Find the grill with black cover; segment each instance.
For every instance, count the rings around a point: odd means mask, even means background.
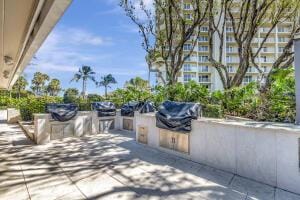
[[[122,105],[121,110],[121,116],[132,117],[134,116],[134,112],[140,109],[144,104],[143,102],[129,102],[127,103]]]
[[[200,109],[200,105],[196,103],[181,102],[165,101],[159,106],[158,111],[156,114],[156,126],[159,128],[180,132],[190,132],[191,130],[191,122],[193,119],[197,119],[199,117]]]
[[[116,108],[114,103],[110,102],[94,102],[90,105],[92,106],[92,110],[97,111],[98,113],[98,117],[105,117],[116,116]]]
[[[143,105],[140,110],[140,113],[148,113],[155,112],[156,110],[154,103],[150,101],[146,101]]]
[[[48,105],[47,103],[45,109],[46,113],[50,113],[52,118],[57,121],[59,121],[63,122],[68,121],[75,117],[77,115],[78,107],[76,104],[63,104],[53,103],[49,103]]]

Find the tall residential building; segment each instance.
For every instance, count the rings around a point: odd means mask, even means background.
[[[200,36],[191,56],[186,60],[177,80],[184,83],[193,80],[206,86],[211,90],[222,90],[223,88],[222,83],[218,74],[214,67],[210,64],[209,59],[208,34],[208,22],[207,25],[202,26]],[[285,23],[278,25],[271,33],[260,52],[257,58],[257,63],[264,72],[268,73],[273,63],[283,51],[286,44],[289,40],[289,36],[291,28],[291,23],[285,21]],[[238,47],[234,39],[233,30],[230,20],[226,20],[226,37],[224,37],[224,49],[223,60],[228,67],[228,72],[233,75],[236,71],[239,63]],[[266,26],[261,26],[256,36],[253,40],[253,47],[257,49],[259,45],[270,29],[271,25],[264,25]],[[254,67],[250,66],[246,75],[243,80],[243,84],[258,80],[259,76],[258,70]],[[187,3],[183,3],[182,8],[185,13],[193,7]],[[166,79],[166,74],[164,69],[161,66],[158,70],[163,78]],[[187,54],[192,47],[192,45],[188,43],[183,47]],[[214,37],[214,44],[219,44],[218,37]],[[161,79],[157,75],[157,84],[161,83]],[[213,51],[218,54],[218,45]],[[190,15],[186,15],[188,18]]]

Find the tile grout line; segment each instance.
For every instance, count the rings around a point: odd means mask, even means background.
[[[28,196],[30,200],[32,199],[30,194],[26,179],[22,166],[20,160],[20,158],[17,154],[17,161],[22,174],[23,180]],[[15,147],[14,147],[13,143],[15,140],[15,134],[11,135],[10,136],[10,145],[12,149],[13,147],[16,151],[18,149]]]
[[[19,161],[19,157],[18,160],[19,167],[20,167],[24,182],[28,195],[30,200],[32,199],[30,194],[26,179],[25,175],[23,171],[23,169]]]
[[[89,199],[84,193],[78,186],[71,178],[63,168],[55,161],[53,162],[61,169],[64,174],[68,179],[70,182],[71,180],[71,182],[76,188],[83,196],[85,199]]]
[[[111,175],[106,172],[104,172],[104,173],[118,182],[124,186],[126,187],[128,186],[117,178]],[[135,193],[139,196],[141,197],[143,195],[131,189],[128,189],[131,191]]]

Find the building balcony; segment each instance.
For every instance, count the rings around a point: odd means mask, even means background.
[[[183,67],[183,72],[197,72],[198,71],[196,66],[192,66],[188,67]]]
[[[211,79],[209,78],[200,78],[200,76],[198,82],[201,83],[211,83]]]

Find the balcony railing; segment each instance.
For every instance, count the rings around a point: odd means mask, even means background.
[[[212,79],[208,78],[199,77],[199,82],[202,83],[209,83],[212,81],[210,80]]]

